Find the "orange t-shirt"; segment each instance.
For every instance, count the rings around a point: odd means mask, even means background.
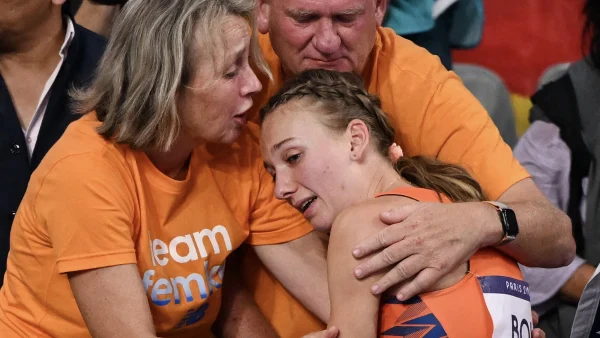
[[[4,285],[0,292],[0,337],[86,337],[90,336],[73,296],[66,273],[124,264],[137,264],[148,298],[156,331],[159,336],[197,337],[212,336],[210,329],[220,308],[222,279],[227,256],[245,241],[254,245],[281,243],[298,238],[310,232],[312,228],[295,209],[274,198],[272,177],[264,170],[257,139],[257,128],[250,126],[235,144],[203,146],[195,149],[191,157],[187,178],[182,181],[173,180],[158,171],[143,152],[104,139],[95,132],[99,124],[93,113],[71,124],[34,173],[13,225]]]
[[[392,29],[379,27],[377,31],[376,41],[362,75],[369,92],[380,97],[383,109],[388,115],[396,131],[396,141],[408,156],[422,155],[435,157],[444,162],[459,164],[471,172],[482,186],[487,197],[494,201],[511,186],[529,175],[513,156],[510,147],[504,143],[495,125],[483,107],[471,93],[466,89],[457,75],[445,69],[437,57],[399,36]],[[296,337],[325,327],[290,295],[260,263],[255,255],[249,254],[245,263],[245,280],[253,292],[258,305],[282,337]],[[273,84],[264,76],[260,76],[264,88],[255,103],[254,121],[258,121],[258,111],[281,87],[284,81],[280,60],[271,47],[268,34],[259,37],[260,46],[273,74]]]
[[[379,316],[379,337],[400,337],[408,336],[416,338],[427,337],[492,337],[495,329],[484,295],[479,279],[488,277],[492,280],[511,281],[522,285],[523,277],[516,262],[495,249],[480,249],[469,259],[469,272],[460,282],[446,289],[419,295],[401,303],[394,297],[382,298]],[[438,194],[432,190],[408,187],[403,187],[378,195],[400,195],[424,202],[438,202],[451,203],[444,195],[441,202]],[[506,319],[503,315],[495,330],[501,330],[500,326],[504,326],[504,333],[507,324],[512,324],[510,316]],[[524,311],[531,312],[530,305],[524,301],[522,306],[528,307]],[[504,304],[494,304],[500,307],[507,306]]]

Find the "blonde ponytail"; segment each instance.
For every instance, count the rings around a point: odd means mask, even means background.
[[[401,157],[396,164],[396,169],[403,179],[418,187],[432,190],[444,195],[454,202],[465,202],[484,201],[486,199],[481,187],[475,179],[463,168],[457,165],[443,163],[435,159],[420,156],[414,157]]]

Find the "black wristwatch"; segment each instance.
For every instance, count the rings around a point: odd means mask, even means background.
[[[517,219],[515,214],[513,210],[506,205],[502,203],[495,201],[484,201],[494,207],[495,207],[498,213],[504,232],[504,236],[500,242],[496,245],[501,245],[509,243],[513,241],[519,233],[519,229]]]

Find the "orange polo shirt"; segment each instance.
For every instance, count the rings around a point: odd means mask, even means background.
[[[460,164],[472,173],[490,199],[495,200],[511,186],[529,175],[513,156],[510,147],[504,143],[495,125],[483,107],[462,83],[456,74],[445,69],[437,57],[397,35],[391,29],[379,27],[377,31],[376,41],[362,75],[369,92],[380,97],[383,109],[388,115],[396,131],[396,141],[408,156],[422,155],[433,156],[444,162]],[[249,254],[245,262],[245,279],[251,289],[260,308],[282,337],[299,337],[306,333],[321,329],[325,326],[300,305],[275,279],[266,269],[262,268],[255,255]],[[274,76],[273,84],[262,76],[263,91],[256,101],[256,109],[262,107],[267,101],[284,84],[280,60],[271,47],[268,34],[259,37],[260,46]],[[252,118],[258,122],[258,109]]]
[[[257,128],[250,126],[233,145],[215,145],[198,147],[191,155],[187,177],[182,181],[173,180],[156,169],[145,153],[104,139],[96,131],[99,124],[92,113],[70,125],[63,136],[49,152],[33,175],[13,225],[4,284],[0,292],[0,337],[90,337],[73,295],[66,273],[125,264],[136,264],[147,295],[156,333],[161,337],[212,337],[211,327],[219,311],[226,257],[244,242],[254,245],[273,244],[289,241],[309,233],[312,229],[303,216],[285,202],[275,199],[273,195],[273,180],[264,168],[257,137]]]

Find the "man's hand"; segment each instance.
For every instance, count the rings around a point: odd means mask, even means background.
[[[435,203],[417,203],[396,208],[380,217],[384,223],[391,225],[373,236],[362,241],[352,252],[357,259],[370,255],[374,255],[356,268],[355,275],[360,279],[382,269],[393,267],[387,274],[373,285],[374,294],[380,293],[394,285],[402,283],[396,293],[401,298],[405,299],[426,290],[442,277],[467,260],[477,249],[497,244],[504,235],[501,223],[495,208],[483,202],[445,204]],[[536,187],[530,178],[515,183],[497,199],[513,209],[519,223],[519,235],[515,241],[497,248],[525,266],[553,268],[569,264],[575,256],[575,243],[571,234],[571,225],[568,216],[553,206]]]
[[[335,326],[331,326],[333,327],[330,327],[326,330],[313,333],[303,336],[303,338],[334,338],[338,337],[339,333],[339,331]]]
[[[399,300],[406,300],[428,289],[444,276],[469,259],[481,247],[501,240],[503,233],[499,218],[492,213],[481,212],[482,208],[493,208],[482,203],[456,203],[452,204],[432,203],[415,203],[390,210],[380,215],[381,220],[390,226],[356,246],[352,254],[358,258],[380,251],[355,269],[356,278],[362,278],[391,265],[395,265],[385,276],[373,284],[371,291],[375,294],[379,294],[394,285],[402,283],[396,293]],[[484,217],[491,214],[495,218],[488,220]]]

